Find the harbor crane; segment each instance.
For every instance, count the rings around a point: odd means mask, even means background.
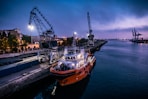
[[[53,41],[55,37],[54,31],[52,26],[49,22],[43,15],[36,6],[35,8],[32,9],[30,13],[29,24],[28,28],[29,27],[33,27],[32,26],[33,21],[35,25],[39,34],[40,40],[40,48],[45,48],[43,47],[47,48],[52,46],[51,45],[50,41]]]
[[[94,35],[92,34],[92,30],[91,25],[89,12],[87,12],[88,27],[89,31],[88,36],[88,46],[94,46]]]
[[[132,31],[132,34],[134,38],[132,39],[137,40],[139,40],[139,36],[143,35],[139,33],[137,33],[137,30],[136,32],[135,27]]]
[[[40,40],[39,39],[40,49],[41,49],[38,53],[38,58],[40,62],[44,62],[49,60],[51,61],[56,57],[52,57],[53,55],[56,56],[58,56],[53,53],[52,54],[52,50],[53,50],[57,51],[58,47],[56,39],[55,41],[55,37],[56,37],[52,26],[49,22],[43,15],[39,10],[36,6],[35,8],[32,9],[30,13],[29,24],[28,28],[29,27],[31,29],[33,25],[32,26],[33,21],[39,34]]]

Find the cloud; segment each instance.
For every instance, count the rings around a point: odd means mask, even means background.
[[[37,6],[42,13],[46,18],[52,25],[57,35],[71,35],[73,31],[76,31],[82,35],[85,35],[88,30],[87,15],[87,11],[91,12],[90,13],[91,22],[92,28],[95,31],[113,31],[111,32],[118,31],[129,31],[134,27],[135,27],[142,30],[147,30],[148,25],[145,23],[148,22],[148,0],[42,0],[6,0],[1,0],[0,3],[0,13],[1,11],[0,22],[4,24],[0,24],[0,28],[10,27],[15,28],[15,27],[20,28],[21,31],[22,29],[22,33],[28,33],[30,32],[26,29],[27,23],[28,25],[29,16],[31,9],[35,6]]]
[[[114,22],[106,24],[101,24],[97,21],[94,21],[93,24],[93,28],[96,30],[111,30],[120,29],[121,30],[131,28],[135,28],[133,27],[137,28],[141,28],[146,27],[148,26],[147,22],[148,20],[148,15],[146,16],[145,16],[138,18],[134,16],[122,16],[117,18]]]
[[[148,12],[148,8],[147,3],[148,5],[148,0],[125,0],[126,4],[125,2],[126,7],[128,7],[130,13],[134,14],[135,16],[140,17],[147,15]]]

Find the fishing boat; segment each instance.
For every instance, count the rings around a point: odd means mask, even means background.
[[[64,52],[64,53],[61,59],[60,58],[57,65],[51,67],[50,69],[51,75],[53,75],[56,79],[58,82],[60,86],[65,86],[73,84],[80,81],[85,78],[86,78],[88,74],[89,75],[94,65],[96,60],[95,56],[91,53],[85,52],[85,49],[81,47],[76,46],[75,36],[74,35],[73,40],[72,46],[68,47],[65,47]]]

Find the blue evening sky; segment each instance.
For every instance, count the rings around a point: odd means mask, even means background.
[[[136,28],[137,31],[141,33],[144,38],[148,38],[148,8],[147,3],[148,5],[148,0],[0,0],[0,30],[8,29],[19,28],[20,30],[23,34],[32,35],[38,35],[38,34],[37,30],[33,31],[28,30],[27,26],[29,21],[30,13],[31,10],[35,7],[37,7],[52,25],[56,35],[60,37],[61,36],[72,36],[72,34],[75,30],[77,32],[79,37],[86,37],[88,30],[87,15],[87,11],[89,11],[91,20],[92,29],[95,36],[95,38],[132,38],[132,28]]]

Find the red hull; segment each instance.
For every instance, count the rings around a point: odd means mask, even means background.
[[[88,76],[86,75],[89,75],[93,67],[96,60],[95,58],[92,62],[93,63],[89,63],[86,67],[81,68],[75,72],[76,73],[72,75],[65,78],[61,80],[58,80],[60,85],[63,86],[65,86],[73,84],[80,81],[86,77]]]

